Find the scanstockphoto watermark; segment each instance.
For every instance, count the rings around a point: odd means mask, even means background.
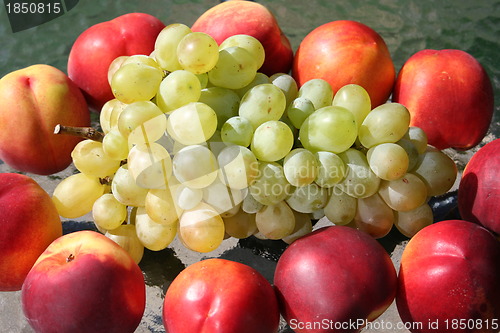
[[[403,329],[410,330],[416,330],[421,329],[424,327],[423,323],[417,322],[409,322],[405,323],[400,321],[395,323],[389,321],[381,320],[371,322],[366,319],[356,319],[345,321],[336,321],[328,319],[325,319],[317,321],[300,321],[297,319],[291,319],[288,324],[292,330],[319,330],[317,329],[326,330],[359,330],[363,328],[375,331],[386,332]]]

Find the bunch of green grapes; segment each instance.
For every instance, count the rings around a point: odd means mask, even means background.
[[[263,239],[283,240],[288,243],[312,231],[312,221],[326,216],[333,224],[348,225],[364,231],[377,238],[385,236],[394,225],[409,238],[433,220],[432,211],[427,202],[430,197],[446,193],[454,183],[457,173],[455,163],[442,152],[428,145],[425,133],[420,128],[410,127],[409,111],[401,104],[387,103],[372,109],[369,95],[361,86],[350,84],[334,93],[326,80],[312,79],[300,87],[290,75],[283,73],[268,76],[258,71],[264,60],[264,50],[258,39],[245,35],[232,36],[219,45],[207,34],[192,31],[184,24],[171,24],[159,34],[152,54],[117,58],[109,68],[109,82],[115,97],[104,105],[100,114],[100,126],[104,135],[102,140],[85,139],[77,145],[72,154],[74,164],[80,172],[63,180],[54,191],[53,199],[61,216],[73,219],[91,212],[97,228],[127,249],[139,263],[145,248],[156,251],[166,248],[176,236],[188,249],[200,252],[214,251],[226,237],[245,238],[253,235]]]

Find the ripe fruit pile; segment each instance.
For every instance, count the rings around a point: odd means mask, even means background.
[[[248,35],[234,35],[219,45],[208,34],[197,32],[182,24],[172,24],[163,29],[157,38],[154,52],[150,56],[140,55],[118,57],[109,68],[109,81],[115,98],[105,104],[100,113],[100,125],[104,135],[102,140],[82,140],[72,152],[73,163],[80,172],[62,181],[54,191],[53,199],[62,217],[74,218],[92,211],[96,226],[110,237],[127,246],[136,261],[140,261],[144,247],[153,250],[165,249],[177,234],[186,247],[195,251],[208,252],[216,249],[226,236],[244,238],[251,236],[290,242],[312,230],[312,220],[325,216],[335,224],[349,224],[377,238],[385,236],[395,224],[402,233],[410,237],[433,220],[432,211],[426,202],[429,197],[443,194],[451,188],[457,175],[456,165],[447,155],[428,145],[426,135],[420,128],[410,126],[410,114],[402,104],[387,103],[372,109],[369,95],[360,85],[347,85],[334,94],[329,82],[315,78],[299,87],[289,74],[276,74],[269,77],[258,71],[264,60],[264,49],[258,40]]]

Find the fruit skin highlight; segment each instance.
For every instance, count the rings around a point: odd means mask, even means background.
[[[32,328],[37,332],[60,332],[133,333],[140,323],[145,309],[145,284],[143,274],[140,268],[126,251],[116,243],[100,233],[86,230],[73,232],[55,240],[38,259],[29,273],[22,288],[21,301],[24,314]]]
[[[21,290],[22,285],[28,273],[39,256],[51,242],[62,235],[62,224],[58,213],[49,195],[31,178],[24,175],[12,173],[0,173],[0,230],[0,286],[0,291],[14,291]]]
[[[492,85],[487,73],[478,61],[471,55],[464,51],[451,49],[443,50],[436,50],[426,49],[413,54],[405,63],[398,74],[393,94],[393,100],[406,106],[411,114],[411,126],[417,126],[423,129],[428,137],[428,143],[441,150],[452,147],[456,149],[467,150],[477,145],[487,133],[492,119],[494,108],[494,97]]]
[[[378,33],[369,27],[361,23],[348,20],[338,20],[321,25],[309,33],[301,42],[294,57],[292,74],[299,86],[312,79],[323,79],[329,82],[335,94],[339,89],[345,85],[353,83],[362,86],[370,96],[373,108],[386,102],[391,94],[396,77],[394,65],[386,43]]]
[[[191,27],[192,31],[204,32],[212,36],[219,45],[228,37],[239,34],[245,34],[257,38],[263,45],[265,52],[265,59],[263,64],[259,71],[269,76],[276,73],[288,73],[291,69],[293,58],[293,52],[289,40],[282,31],[274,15],[264,5],[251,1],[225,1],[209,9],[201,15]]]
[[[129,13],[118,17],[110,21],[102,22],[88,28],[78,36],[71,49],[68,60],[68,75],[82,90],[91,108],[99,111],[106,102],[114,98],[108,80],[108,69],[112,61],[119,56],[129,56],[139,54],[148,55],[153,51],[156,38],[159,33],[165,26],[159,19],[151,15],[143,13]]]
[[[397,309],[404,323],[423,323],[419,329],[416,325],[407,325],[412,333],[429,333],[433,332],[454,333],[463,332],[471,333],[476,332],[491,333],[498,332],[500,312],[500,244],[490,232],[477,224],[460,220],[448,220],[435,223],[422,229],[409,241],[402,255],[399,275],[398,293],[396,299]],[[465,329],[458,327],[466,323]]]
[[[90,114],[85,100],[79,88],[71,81],[67,75],[58,69],[48,65],[38,64],[11,72],[0,79],[0,159],[16,170],[42,175],[49,175],[63,170],[72,163],[71,152],[75,146],[81,139],[70,135],[53,135],[54,129],[57,124],[86,127],[90,125]]]

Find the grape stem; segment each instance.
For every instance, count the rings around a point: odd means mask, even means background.
[[[100,142],[102,142],[105,135],[92,127],[80,127],[66,126],[59,124],[54,127],[54,134],[66,134],[80,137]]]

